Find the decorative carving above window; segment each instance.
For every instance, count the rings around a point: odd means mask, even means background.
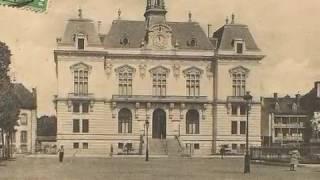
[[[234,74],[245,74],[246,76],[247,77],[248,77],[250,70],[242,66],[238,66],[229,70],[230,76],[232,76]]]
[[[203,70],[194,66],[193,66],[189,68],[188,68],[183,71],[185,77],[187,74],[199,74],[201,76],[203,74]]]
[[[109,61],[105,61],[104,66],[105,71],[108,77],[109,76],[112,74],[112,68],[113,66],[111,62]]]
[[[157,66],[153,68],[148,71],[153,74],[155,73],[158,74],[167,74],[167,76],[170,72],[171,71],[167,68],[162,66]]]
[[[130,73],[134,74],[136,71],[136,69],[128,65],[123,65],[121,66],[116,68],[115,71],[117,74],[122,73]]]
[[[143,78],[145,77],[146,73],[146,71],[147,65],[143,64],[140,64],[139,67],[140,73],[140,77]]]
[[[172,68],[173,68],[173,73],[175,78],[178,78],[180,75],[180,65],[176,64],[174,64]]]
[[[86,70],[90,72],[92,70],[92,66],[86,64],[82,62],[78,63],[77,63],[71,66],[70,65],[70,69],[72,72],[76,70]]]
[[[206,68],[207,75],[209,78],[213,77],[213,68],[211,64],[208,64]]]

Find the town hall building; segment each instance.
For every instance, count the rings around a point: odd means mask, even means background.
[[[264,56],[252,36],[247,25],[236,23],[234,17],[228,22],[208,37],[198,22],[193,21],[190,13],[188,22],[171,22],[166,19],[167,12],[164,0],[147,0],[146,9],[143,21],[123,20],[119,15],[119,19],[113,21],[110,30],[105,34],[98,31],[93,20],[83,17],[81,9],[77,18],[69,19],[62,37],[57,39],[57,47],[54,51],[58,86],[55,98],[55,104],[57,116],[57,143],[64,146],[66,153],[78,154],[105,155],[128,153],[141,154],[145,153],[147,137],[149,144],[150,154],[163,154],[186,153],[196,155],[210,155],[218,152],[223,145],[227,145],[236,153],[241,153],[245,147],[246,117],[247,102],[242,98],[248,90],[254,98],[250,101],[249,126],[249,136],[250,146],[256,146],[261,144],[261,138],[260,125],[261,121],[260,84],[260,63]]]

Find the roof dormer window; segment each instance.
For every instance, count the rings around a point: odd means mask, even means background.
[[[196,47],[197,46],[197,42],[196,38],[193,38],[189,41],[187,41],[187,46],[192,47]]]
[[[80,50],[84,50],[85,48],[85,46],[87,38],[84,34],[80,33],[78,34],[76,34],[74,38],[75,44],[77,49]]]
[[[240,39],[234,39],[234,44],[235,52],[238,54],[243,54],[245,49],[245,45],[244,40]]]
[[[124,37],[124,38],[120,40],[120,44],[124,46],[127,46],[129,43],[129,39],[126,37]]]

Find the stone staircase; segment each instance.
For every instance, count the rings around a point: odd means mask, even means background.
[[[167,147],[167,143],[165,139],[149,139],[149,151],[150,155],[166,155],[168,154]]]
[[[182,151],[182,148],[180,146],[180,145],[177,139],[175,138],[171,139],[167,139],[167,146],[168,156],[171,157],[181,157],[183,149]]]

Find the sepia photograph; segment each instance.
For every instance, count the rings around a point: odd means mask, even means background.
[[[316,0],[301,1],[297,0],[118,0],[0,0],[0,180],[271,180],[318,180],[320,176],[320,70],[320,53],[319,49],[320,31],[320,2]]]

